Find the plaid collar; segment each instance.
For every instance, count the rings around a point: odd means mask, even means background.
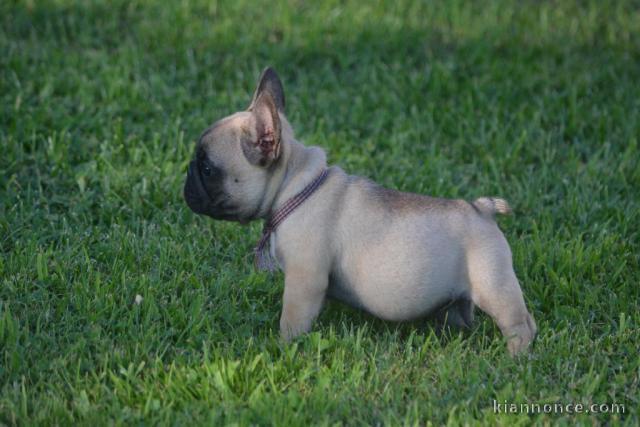
[[[276,267],[275,261],[271,256],[269,248],[269,244],[270,236],[285,219],[317,190],[327,177],[329,170],[325,168],[317,177],[300,192],[285,202],[283,206],[274,213],[269,220],[265,221],[261,237],[254,250],[255,258],[255,267],[259,270],[264,270],[273,271]]]

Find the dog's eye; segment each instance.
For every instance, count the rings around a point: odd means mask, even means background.
[[[212,167],[211,167],[208,162],[203,159],[199,159],[199,168],[201,172],[204,176],[209,177],[213,174]]]

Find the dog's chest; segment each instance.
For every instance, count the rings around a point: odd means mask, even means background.
[[[279,256],[279,251],[276,250],[276,233],[271,233],[269,240],[269,254],[271,258],[275,263],[278,269],[283,270],[284,268],[284,263],[281,254]]]

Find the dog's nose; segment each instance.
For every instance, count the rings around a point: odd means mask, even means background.
[[[196,166],[197,162],[195,161],[191,161],[189,164],[187,171],[187,175],[190,176],[192,176],[195,172],[194,170]]]
[[[183,196],[185,200],[190,207],[199,199],[197,189],[197,185],[195,179],[194,162],[192,161],[189,165],[187,169],[187,176],[183,190]]]

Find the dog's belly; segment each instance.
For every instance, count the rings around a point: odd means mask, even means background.
[[[328,296],[387,320],[400,321],[413,319],[425,316],[449,301],[456,299],[468,292],[468,286],[463,249],[450,241],[434,245],[406,244],[369,244],[366,249],[360,248],[355,244],[344,252],[340,264],[331,273]]]

